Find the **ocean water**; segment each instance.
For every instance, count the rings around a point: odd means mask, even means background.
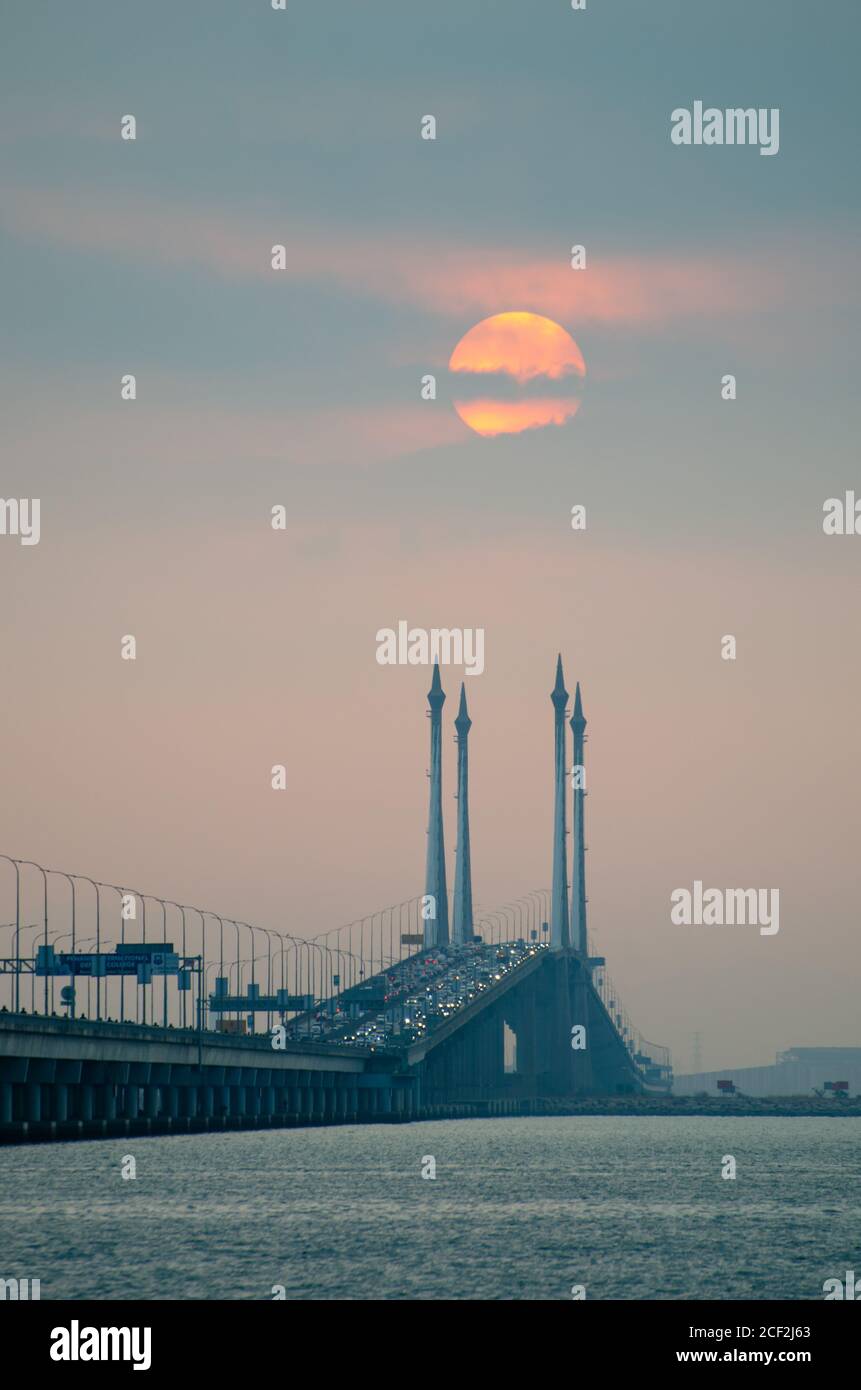
[[[272,1299],[274,1286],[283,1286],[287,1299],[570,1299],[573,1285],[584,1284],[587,1299],[821,1299],[823,1280],[861,1268],[861,1119],[571,1117],[448,1121],[399,1126],[356,1126],[0,1148],[0,1278],[40,1278],[42,1298],[149,1299]],[[736,1159],[736,1180],[720,1177],[725,1155]],[[122,1179],[125,1155],[136,1159],[136,1179]],[[427,1157],[435,1159],[436,1178],[420,1176]]]

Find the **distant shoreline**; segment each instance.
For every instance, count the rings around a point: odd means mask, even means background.
[[[620,1096],[551,1100],[544,1102],[539,1113],[547,1115],[572,1115],[695,1116],[799,1117],[832,1118],[861,1118],[861,1097],[841,1101],[808,1096],[734,1097],[686,1096]]]

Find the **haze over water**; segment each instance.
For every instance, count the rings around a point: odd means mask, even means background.
[[[570,1299],[572,1284],[585,1284],[587,1299],[822,1299],[824,1280],[861,1267],[861,1119],[577,1117],[449,1121],[402,1126],[335,1127],[72,1144],[59,1153],[52,1145],[0,1149],[0,1218],[5,1276],[40,1278],[42,1298],[271,1299],[273,1286],[283,1284],[287,1299]],[[721,1161],[729,1153],[737,1159],[737,1180],[721,1179]],[[137,1160],[137,1179],[121,1179],[122,1158],[131,1152]],[[435,1156],[437,1179],[421,1179],[422,1158]]]

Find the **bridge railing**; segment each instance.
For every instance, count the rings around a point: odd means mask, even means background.
[[[666,1078],[671,1072],[671,1055],[669,1049],[664,1046],[651,1043],[635,1028],[627,1011],[621,1001],[618,990],[605,965],[600,965],[593,968],[592,982],[606,1010],[623,1041],[635,1065],[643,1073],[663,1073]],[[588,933],[588,955],[593,958],[600,956],[593,935]]]
[[[336,1007],[340,994],[425,950],[426,937],[433,937],[433,917],[429,898],[419,895],[306,939],[285,930],[264,928],[152,894],[2,855],[0,863],[9,866],[6,909],[0,909],[0,1008],[20,1012],[177,1027],[215,1027],[222,1031],[253,1031],[259,1017],[267,1029],[280,1017]],[[473,932],[491,945],[520,940],[547,945],[551,894],[542,888],[488,911],[477,904]],[[70,974],[36,972],[36,954],[97,959],[135,947],[171,947],[178,963],[163,974]],[[647,1042],[633,1026],[605,966],[593,971],[593,983],[635,1064],[642,1069],[670,1067],[669,1050]],[[226,997],[218,1014],[209,1007],[220,993]],[[596,955],[590,936],[589,955]]]
[[[217,1027],[222,1031],[243,1031],[249,1021],[265,1017],[266,1027],[281,1014],[284,998],[331,1000],[366,976],[421,948],[421,900],[420,896],[314,938],[299,937],[288,930],[263,928],[188,904],[180,904],[140,890],[48,868],[31,861],[0,855],[0,893],[0,1007],[8,1011],[179,1027]],[[165,974],[150,972],[145,984],[135,973],[113,973],[122,963],[114,958],[106,975],[104,959],[139,944],[143,959],[160,943],[177,958]],[[214,1014],[208,1005],[219,992],[237,1005]],[[37,970],[37,953],[50,970]]]
[[[318,934],[310,940],[351,958],[346,970],[351,986],[388,968],[427,948],[426,941],[433,942],[435,918],[432,905],[425,896],[412,898],[354,921]],[[477,904],[473,932],[493,944],[519,939],[546,940],[549,896],[546,890],[535,890],[524,896],[487,912]],[[449,892],[448,917],[450,928],[453,920],[453,895]]]
[[[0,1007],[9,1011],[177,1027],[200,1027],[239,1032],[261,1018],[267,1027],[283,1013],[284,995],[297,1001],[293,1013],[307,1011],[298,1004],[329,1007],[346,990],[425,949],[425,935],[432,936],[433,917],[426,897],[419,895],[306,939],[286,930],[263,928],[199,907],[0,854],[0,869],[6,868],[0,911]],[[545,940],[549,898],[545,890],[535,890],[488,913],[477,912],[474,932],[493,942],[519,939]],[[105,957],[132,950],[136,944],[150,952],[160,943],[179,959],[170,971],[143,979],[134,972],[101,974]],[[37,954],[50,963],[48,972],[36,969]],[[217,1015],[209,1006],[220,994],[225,998]]]

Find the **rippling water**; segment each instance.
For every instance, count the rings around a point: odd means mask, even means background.
[[[482,1120],[219,1134],[0,1149],[0,1277],[41,1278],[43,1298],[267,1299],[282,1284],[288,1298],[385,1299],[566,1299],[573,1284],[585,1284],[587,1299],[822,1298],[822,1281],[861,1268],[861,1119],[572,1117]],[[738,1161],[736,1181],[721,1179],[721,1160],[730,1153]],[[129,1153],[137,1160],[137,1179],[122,1180],[120,1160]],[[436,1179],[421,1178],[422,1157],[436,1158]]]

